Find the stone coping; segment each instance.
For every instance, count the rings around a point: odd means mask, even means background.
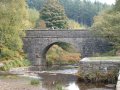
[[[97,59],[99,60],[91,60],[88,58],[82,58],[84,59],[80,60],[80,62],[100,62],[113,63],[118,63],[119,65],[120,61],[120,60],[115,59],[117,60],[110,60],[112,59],[108,60],[103,60],[105,59],[101,60]]]
[[[24,31],[49,31],[47,30],[52,31],[59,31],[57,32],[62,31],[91,31],[88,29],[29,29]]]

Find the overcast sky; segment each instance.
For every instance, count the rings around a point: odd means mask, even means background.
[[[98,1],[104,3],[110,4],[114,4],[115,2],[115,0],[97,0],[96,1]],[[93,0],[90,1],[95,1]]]

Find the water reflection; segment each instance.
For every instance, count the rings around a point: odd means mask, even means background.
[[[78,77],[72,74],[74,73],[71,72],[76,72],[76,69],[68,69],[68,73],[67,70],[49,71],[47,73],[47,71],[43,73],[39,73],[39,75],[42,79],[41,78],[42,83],[42,87],[46,89],[47,90],[115,90],[115,87],[113,87],[109,88],[104,85],[106,84],[98,84],[100,83],[93,84],[80,82],[78,81]]]
[[[70,83],[68,87],[64,88],[67,90],[80,90],[78,86],[79,85],[77,85],[74,83]]]

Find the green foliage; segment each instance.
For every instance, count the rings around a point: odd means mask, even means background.
[[[116,0],[116,3],[113,9],[113,10],[118,11],[120,11],[120,0]]]
[[[19,37],[24,35],[24,34],[22,30],[20,30],[26,27],[26,25],[25,24],[27,20],[27,15],[26,4],[24,0],[20,0],[22,1],[20,2],[17,0],[13,0],[5,1],[7,0],[4,0],[0,1],[0,48],[1,46],[0,50],[5,47],[2,46],[8,47],[6,48],[9,49],[11,51],[21,51],[22,49],[22,39]]]
[[[0,3],[0,61],[4,61],[5,65],[5,66],[0,69],[6,70],[14,66],[16,67],[16,65],[21,66],[22,66],[21,60],[25,57],[24,56],[22,48],[23,44],[22,39],[21,37],[25,35],[24,31],[22,30],[28,27],[29,26],[29,22],[28,20],[29,18],[27,8],[26,1],[24,0],[19,1],[17,0],[1,0]]]
[[[40,83],[41,82],[37,79],[32,79],[34,80],[31,80],[30,84],[33,85],[39,85]]]
[[[61,84],[57,84],[55,88],[57,89],[55,90],[63,90],[63,89]]]
[[[96,34],[99,34],[106,38],[106,39],[110,41],[113,46],[113,49],[118,50],[120,49],[120,11],[115,11],[114,7],[115,8],[117,8],[117,6],[116,6],[118,2],[117,2],[115,6],[113,7],[114,8],[108,11],[101,13],[98,17],[97,15],[94,19],[94,23],[92,27],[92,28],[96,30]]]
[[[27,2],[29,6],[29,8],[34,8],[39,11],[43,6],[46,0],[27,0]]]
[[[38,11],[35,9],[31,9],[31,8],[27,11],[29,11],[29,19],[31,26],[30,24],[31,28],[34,28],[36,25],[37,20],[38,21],[40,15]]]
[[[60,4],[58,0],[48,0],[44,6],[41,12],[41,19],[43,19],[45,21],[47,28],[52,28],[57,29],[58,28],[62,29],[67,28],[67,17],[66,17],[64,9]]]
[[[29,66],[30,64],[30,62],[29,61],[25,59],[26,60],[22,60],[18,59],[20,60],[17,59],[16,60],[12,60],[6,61],[3,62],[4,66],[0,67],[0,70],[5,71],[7,71],[11,68],[20,67]]]
[[[110,8],[111,6],[104,4],[101,3],[97,1],[93,2],[92,2],[89,0],[59,0],[60,3],[64,6],[67,17],[80,23],[81,24],[89,26],[91,26],[91,25],[93,22],[93,17],[97,15],[100,11]],[[45,4],[47,0],[27,0],[27,2],[30,8],[36,8],[38,10],[42,9],[42,8],[44,4],[44,2]],[[54,0],[50,0],[52,1]]]
[[[43,29],[47,29],[46,24],[44,20],[41,20],[39,19],[36,24],[36,28]]]
[[[6,47],[2,48],[1,49],[0,58],[7,57],[11,57],[15,56],[15,54],[16,52],[11,50]]]
[[[52,65],[53,64],[58,63],[58,61],[60,61],[63,62],[60,60],[60,56],[63,55],[64,52],[62,48],[56,45],[53,45],[52,48],[49,49],[46,55],[46,60],[47,58],[48,65]],[[59,63],[60,63],[61,62],[59,62]]]
[[[57,45],[63,49],[64,50],[68,52],[76,52],[75,48],[70,44],[69,43],[61,42],[57,42],[56,45]]]
[[[82,28],[79,23],[73,20],[68,20],[68,29],[81,29]]]
[[[65,11],[67,15],[69,18],[74,20],[84,25],[91,26],[93,22],[93,17],[95,16],[101,11],[110,7],[111,6],[109,6],[105,4],[99,3],[101,2],[96,1],[93,3],[89,0],[60,0],[60,1],[64,7],[65,9]]]
[[[49,65],[56,64],[60,64],[58,65],[63,64],[72,64],[77,63],[80,59],[80,55],[81,54],[77,53],[73,52],[75,53],[71,52],[73,53],[65,51],[64,49],[57,45],[53,45],[48,51],[46,54],[47,64]]]
[[[107,71],[107,73],[102,72],[99,70],[94,70],[91,72],[86,73],[82,72],[79,72],[78,75],[81,80],[87,81],[91,81],[93,83],[94,81],[94,83],[98,82],[105,83],[115,83],[117,79],[118,75],[118,70],[114,69],[112,70]]]

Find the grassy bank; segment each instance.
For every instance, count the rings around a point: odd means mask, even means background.
[[[3,63],[3,66],[1,67],[0,68],[1,71],[7,71],[12,68],[19,67],[29,66],[30,64],[30,62],[26,59],[17,59],[13,60],[10,60],[1,62]]]

